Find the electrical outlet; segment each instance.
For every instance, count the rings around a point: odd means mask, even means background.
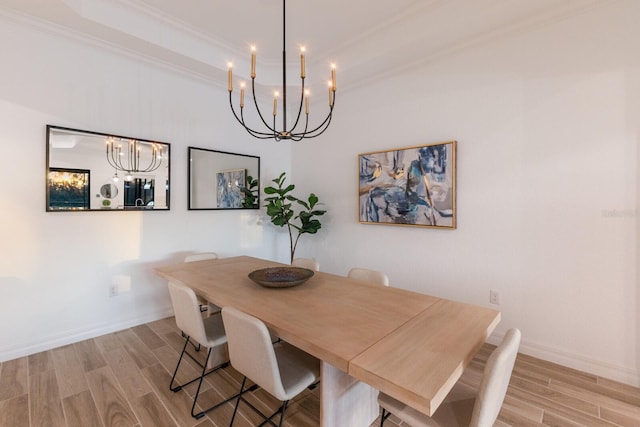
[[[116,275],[113,277],[113,281],[110,287],[110,296],[115,296],[131,291],[131,280],[130,276],[120,275]]]
[[[490,290],[490,298],[489,302],[492,304],[496,305],[500,305],[500,302],[501,300],[499,291],[495,290]]]

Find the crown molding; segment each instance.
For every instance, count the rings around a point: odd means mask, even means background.
[[[0,8],[0,15],[11,21],[29,26],[103,49],[202,81],[224,90],[226,86],[227,61],[234,58],[234,77],[248,81],[249,53],[236,49],[228,43],[194,29],[187,24],[139,0],[92,0],[88,3],[77,0],[62,0],[77,14],[79,18],[97,26],[95,34],[61,25],[23,13]],[[307,63],[308,69],[313,69],[315,77],[322,74],[329,57],[350,59],[340,61],[338,70],[341,94],[411,70],[420,68],[473,48],[553,23],[590,10],[612,0],[584,0],[564,2],[512,22],[456,39],[434,39],[428,31],[423,30],[423,18],[451,14],[451,10],[442,10],[451,4],[445,0],[414,1],[410,7],[344,42],[327,52],[320,54]],[[259,94],[267,93],[269,87],[281,85],[281,63],[269,64],[268,58],[260,58],[256,86]],[[464,23],[458,23],[459,28],[464,28]],[[317,82],[307,79],[310,85]]]

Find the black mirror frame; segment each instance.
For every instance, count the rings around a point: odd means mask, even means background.
[[[260,177],[260,157],[258,156],[217,150],[198,147],[189,146],[187,160],[188,164],[187,189],[188,201],[187,210],[260,210],[260,185],[261,184]],[[256,205],[252,207],[230,207],[226,208],[210,207],[192,207],[192,153],[194,150],[220,154],[251,158],[257,160],[257,177],[253,177],[258,181]]]
[[[165,212],[170,210],[171,178],[171,144],[166,142],[149,140],[118,135],[59,126],[47,124],[46,127],[46,136],[45,141],[46,147],[45,182],[45,208],[46,212],[76,212],[80,211],[99,212],[122,212],[136,210]],[[164,144],[167,148],[167,154],[168,158],[167,169],[167,178],[166,191],[166,208],[153,209],[129,209],[125,208],[115,209],[91,209],[89,204],[89,209],[51,209],[50,203],[49,172],[58,168],[50,166],[50,136],[52,130],[65,131],[72,133],[80,133],[89,135],[109,137],[134,140],[145,143]],[[77,172],[87,172],[78,168]],[[89,189],[89,197],[91,197],[91,193]]]

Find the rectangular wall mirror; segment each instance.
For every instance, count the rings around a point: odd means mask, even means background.
[[[48,125],[46,139],[46,211],[79,211],[168,210],[170,206],[170,144],[153,141]]]
[[[189,147],[188,186],[188,210],[236,209],[259,209],[259,196],[260,158],[256,156],[225,152],[193,147]]]

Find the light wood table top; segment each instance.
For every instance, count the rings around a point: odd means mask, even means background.
[[[414,408],[429,415],[433,414],[461,375],[465,368],[500,321],[500,313],[494,310],[448,300],[441,299],[365,351],[352,359],[349,365],[349,374]]]
[[[247,277],[250,272],[258,269],[283,265],[275,262],[243,256],[160,267],[154,270],[166,279],[184,284],[214,304],[221,306],[232,306],[259,318],[282,339],[368,384],[407,403],[428,414],[432,414],[461,374],[463,369],[499,321],[499,311],[463,304],[396,288],[371,285],[341,276],[318,272],[307,282],[296,287],[280,289],[266,288],[256,284]]]

